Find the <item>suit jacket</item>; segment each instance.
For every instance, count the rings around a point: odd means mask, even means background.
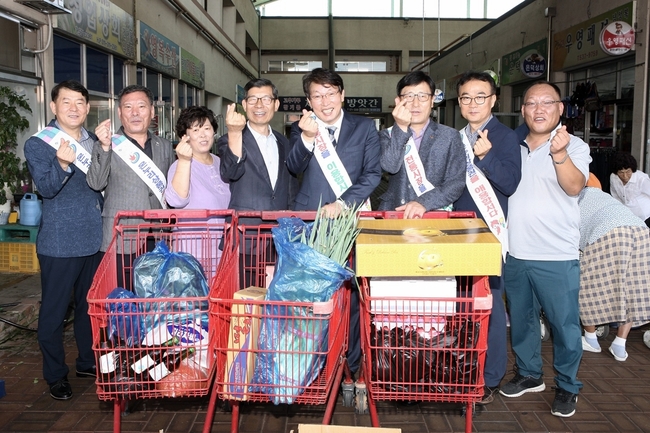
[[[263,156],[253,135],[247,125],[242,132],[242,156],[240,161],[232,152],[228,146],[228,135],[221,136],[217,142],[218,154],[220,158],[220,170],[222,179],[230,184],[231,195],[229,209],[242,210],[290,210],[297,190],[297,178],[286,169],[286,160],[290,150],[289,140],[277,131],[273,131],[278,145],[278,173],[275,188],[272,187],[267,168],[264,161]]]
[[[367,199],[379,184],[381,178],[380,149],[378,136],[374,123],[371,119],[349,114],[345,111],[337,141],[336,151],[351,180],[352,184],[340,197],[349,205],[359,205]],[[290,140],[292,148],[287,161],[287,166],[292,173],[298,174],[303,173],[302,183],[295,200],[294,210],[316,210],[319,205],[336,202],[337,196],[329,185],[312,151],[308,150],[304,145],[301,138],[302,131],[296,121],[292,126]]]
[[[521,157],[519,141],[515,132],[501,123],[497,118],[493,116],[484,129],[488,131],[488,138],[492,145],[491,149],[481,161],[478,157],[474,157],[473,162],[485,175],[492,186],[505,216],[507,216],[508,208],[508,197],[515,192],[521,178]],[[478,217],[483,217],[471,196],[466,186],[462,194],[454,206],[456,210],[475,211]]]
[[[24,152],[30,173],[43,199],[43,211],[36,243],[37,252],[47,256],[64,258],[90,256],[98,252],[102,239],[102,221],[101,217],[103,198],[101,194],[88,187],[85,174],[73,164],[69,166],[70,172],[64,171],[58,162],[55,149],[37,137],[30,137],[25,144]],[[98,139],[92,132],[87,132],[93,140]],[[48,126],[57,127],[54,120]]]
[[[111,242],[115,215],[119,210],[139,210],[158,209],[162,207],[158,200],[149,188],[127,164],[119,157],[114,155],[112,149],[107,152],[103,150],[101,142],[96,141],[93,149],[91,166],[88,172],[87,179],[88,185],[96,191],[104,191],[104,198],[105,202],[102,214],[103,220],[103,240],[101,250],[105,252]],[[165,177],[174,159],[174,151],[170,141],[155,135],[150,135],[151,140],[153,161]],[[124,135],[123,127],[119,129],[118,134]]]
[[[445,125],[441,125],[431,120],[428,125],[421,142],[418,152],[424,168],[427,179],[435,188],[418,197],[410,183],[404,165],[405,146],[412,134],[410,128],[406,133],[396,126],[392,128],[391,133],[386,129],[380,132],[380,139],[382,152],[381,161],[382,168],[390,174],[387,191],[380,197],[381,202],[378,209],[392,211],[398,207],[411,201],[415,201],[424,206],[427,211],[439,209],[455,202],[461,194],[465,184],[465,155],[463,145],[458,131]]]

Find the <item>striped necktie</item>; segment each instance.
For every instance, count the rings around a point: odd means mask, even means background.
[[[333,146],[336,147],[337,143],[336,141],[335,134],[337,127],[333,126],[329,126],[325,128],[327,129],[329,133],[329,137],[331,141]]]

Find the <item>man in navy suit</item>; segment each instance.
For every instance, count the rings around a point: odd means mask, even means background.
[[[269,79],[253,79],[245,85],[246,98],[242,102],[246,117],[236,111],[234,103],[228,107],[225,122],[229,132],[220,138],[217,143],[222,178],[230,184],[231,198],[228,208],[240,211],[290,210],[297,187],[297,179],[288,170],[285,163],[290,149],[288,139],[268,125],[279,108],[278,90]],[[251,245],[244,245],[244,260],[253,260],[256,251],[251,251]],[[239,222],[249,226],[258,226],[260,219],[241,218]],[[249,275],[247,279],[241,283],[244,287],[261,284],[258,280],[252,280],[253,276]]]
[[[297,210],[315,210],[321,205],[322,211],[335,218],[347,206],[358,206],[367,201],[381,180],[380,149],[378,134],[374,123],[371,119],[349,114],[342,109],[345,95],[343,81],[339,74],[327,69],[318,68],[303,76],[303,89],[312,111],[304,110],[300,121],[293,123],[290,138],[292,149],[287,160],[287,167],[295,174],[303,174],[302,183],[293,207]],[[350,311],[350,330],[349,347],[347,356],[350,368],[353,373],[358,369],[360,358],[360,341],[358,291],[352,289]],[[327,175],[318,159],[324,154],[329,158],[334,155],[336,160],[327,164],[338,164],[338,169],[348,176],[346,189],[337,187],[336,181],[341,178]],[[319,143],[328,148],[316,155],[314,151]],[[329,137],[324,145],[321,137],[316,137],[327,130]]]
[[[380,148],[377,130],[371,119],[349,114],[342,109],[345,95],[343,81],[339,74],[327,69],[318,68],[303,76],[303,89],[312,111],[303,110],[303,117],[292,125],[290,140],[292,149],[287,160],[287,167],[295,174],[303,174],[302,183],[295,200],[295,210],[316,210],[320,204],[327,214],[335,216],[346,206],[357,206],[365,202],[381,180]],[[328,131],[336,155],[349,178],[349,187],[343,191],[332,184],[319,163],[314,151],[319,127]]]

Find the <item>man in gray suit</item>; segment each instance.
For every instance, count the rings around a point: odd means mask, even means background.
[[[166,183],[165,175],[174,159],[173,148],[168,140],[150,133],[148,129],[155,114],[153,103],[153,94],[148,88],[138,85],[132,85],[123,89],[118,96],[118,115],[122,125],[115,135],[111,135],[111,123],[110,119],[100,123],[95,130],[98,140],[94,145],[92,153],[92,163],[87,175],[88,186],[97,191],[104,191],[103,228],[103,241],[100,250],[105,252],[111,242],[115,216],[118,211],[158,209],[165,208],[163,194]],[[120,266],[130,267],[130,256],[124,256],[124,264],[118,257],[118,284],[122,287],[129,289],[131,285],[130,275],[124,275]],[[123,253],[133,253],[136,246],[126,246],[129,250]]]
[[[403,77],[397,84],[397,96],[395,100],[395,108],[392,113],[395,123],[394,127],[380,131],[381,157],[381,168],[390,174],[388,189],[380,198],[379,210],[404,211],[404,218],[413,218],[420,217],[427,211],[439,209],[450,209],[451,205],[461,196],[465,186],[465,152],[459,133],[455,129],[439,124],[430,118],[434,102],[435,85],[431,77],[420,71],[414,71]]]

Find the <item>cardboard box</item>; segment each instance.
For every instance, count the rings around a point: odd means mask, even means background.
[[[450,301],[439,301],[440,298],[457,298],[457,286],[455,277],[413,277],[409,278],[399,277],[374,277],[369,280],[372,314],[384,314],[403,313],[411,315],[421,313],[429,313],[447,315],[456,313],[456,302]],[[404,300],[408,298],[423,298],[423,301],[413,300]],[[395,300],[384,298],[396,298]]]
[[[361,427],[342,426],[320,425],[311,425],[299,424],[297,431],[291,430],[291,433],[401,433],[402,429],[390,428],[383,428]]]
[[[255,354],[258,339],[260,306],[250,303],[232,302],[232,315],[228,341],[227,359],[224,377],[224,391],[229,399],[240,400],[248,400],[248,385],[252,379],[255,365]],[[233,298],[235,300],[249,300],[260,301],[265,299],[267,288],[249,287],[248,288],[235,292]]]
[[[359,220],[360,233],[356,241],[355,258],[357,275],[366,277],[387,276],[414,276],[501,275],[501,244],[481,219],[468,218],[464,219],[395,219]]]

